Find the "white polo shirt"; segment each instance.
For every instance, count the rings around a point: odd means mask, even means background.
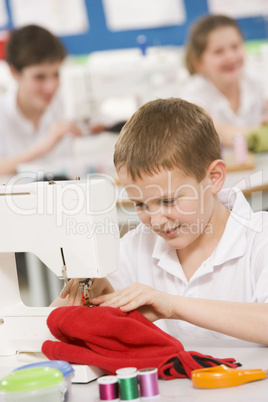
[[[41,140],[47,133],[53,124],[58,121],[65,121],[64,110],[59,94],[56,94],[51,102],[42,115],[38,128],[36,129],[31,121],[28,120],[20,111],[17,106],[17,90],[15,89],[5,93],[0,96],[0,158],[12,157],[20,153]],[[66,137],[57,144],[54,149],[41,159],[50,159],[62,156],[70,155],[71,149],[71,137]]]
[[[265,96],[262,83],[255,75],[245,70],[241,82],[240,87],[241,91],[240,96],[240,106],[238,111],[234,112],[231,108],[228,100],[217,88],[210,80],[199,74],[195,74],[190,77],[182,90],[181,97],[186,100],[200,106],[206,110],[215,121],[240,127],[256,127],[260,125],[262,117],[265,111]]]
[[[210,257],[204,261],[189,281],[186,278],[177,256],[176,250],[168,247],[165,240],[141,224],[135,229],[127,233],[121,240],[120,263],[119,271],[108,277],[116,291],[135,282],[142,283],[170,294],[190,297],[238,302],[268,302],[268,212],[253,213],[249,204],[240,190],[236,189],[225,189],[220,192],[219,199],[231,212],[225,230],[219,243]],[[231,338],[224,335],[198,327],[180,320],[160,320],[154,323],[177,339],[218,338]]]

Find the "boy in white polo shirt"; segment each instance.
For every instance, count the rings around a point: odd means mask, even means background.
[[[19,163],[28,162],[49,155],[55,157],[69,155],[71,150],[70,136],[81,136],[80,129],[72,122],[66,121],[63,105],[58,95],[59,81],[59,71],[66,54],[63,44],[52,34],[42,27],[34,25],[28,25],[11,32],[6,51],[6,58],[12,74],[16,81],[16,89],[3,94],[0,98],[0,139],[1,143],[0,152],[0,175],[7,175],[15,172]]]
[[[91,299],[92,303],[104,306],[112,306],[126,312],[137,309],[161,328],[177,338],[217,338],[232,337],[268,345],[268,214],[263,212],[253,213],[247,201],[239,190],[222,190],[226,174],[226,164],[221,158],[220,141],[210,117],[199,107],[180,99],[159,99],[143,105],[125,125],[116,144],[114,159],[119,178],[129,197],[134,203],[141,222],[137,228],[127,233],[122,239],[119,271],[108,278],[116,291],[114,292],[107,279],[95,280],[93,287],[94,295],[102,295]],[[81,303],[76,281],[70,281],[67,291],[62,296],[69,294],[68,304]]]

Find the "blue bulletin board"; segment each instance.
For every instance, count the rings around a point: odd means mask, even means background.
[[[93,51],[113,49],[131,48],[137,46],[136,37],[142,34],[146,36],[148,46],[161,45],[176,45],[180,46],[184,44],[186,40],[189,28],[194,21],[199,17],[209,12],[207,0],[184,0],[186,15],[186,22],[182,25],[177,25],[159,28],[138,30],[119,31],[113,32],[107,29],[102,0],[85,0],[88,16],[90,29],[82,34],[71,36],[60,36],[69,53],[75,55],[87,54]],[[244,34],[245,40],[253,40],[266,39],[268,36],[268,21],[263,17],[255,17],[251,18],[243,18],[237,20]],[[5,0],[9,19],[8,24],[0,29],[13,29],[12,16],[10,10],[9,0]]]

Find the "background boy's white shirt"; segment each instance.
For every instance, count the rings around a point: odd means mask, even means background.
[[[31,121],[24,117],[17,107],[16,99],[17,95],[17,89],[13,89],[5,93],[0,96],[0,120],[1,124],[0,131],[0,158],[3,158],[15,156],[37,143],[45,136],[55,122],[61,121],[65,121],[65,113],[61,98],[59,93],[56,94],[53,99],[44,112],[39,123],[38,129],[35,128]],[[42,158],[46,160],[64,156],[70,155],[71,151],[71,135],[62,139],[55,147],[55,148]]]
[[[169,247],[163,239],[142,224],[125,235],[121,241],[120,270],[108,277],[115,291],[136,282],[142,283],[168,293],[182,296],[218,300],[225,300],[237,302],[268,302],[268,213],[262,212],[253,213],[248,203],[239,189],[225,189],[220,192],[219,197],[222,203],[232,210],[223,235],[217,247],[212,254],[198,269],[188,283],[177,257],[176,250]],[[180,320],[158,320],[155,324],[178,339],[217,338],[232,338],[225,335],[201,328]]]
[[[224,124],[228,124],[236,126],[255,127],[260,125],[262,117],[265,111],[265,96],[263,86],[258,77],[245,69],[241,81],[241,91],[240,98],[241,102],[240,107],[237,113],[232,110],[227,99],[216,87],[211,81],[200,74],[191,75],[182,89],[181,98],[198,105],[205,109],[210,114],[214,120]]]

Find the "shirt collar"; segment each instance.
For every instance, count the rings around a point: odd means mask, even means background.
[[[164,239],[157,234],[156,240],[152,256],[153,259],[158,260],[157,266],[163,269],[167,272],[174,276],[179,278],[186,283],[187,281],[184,272],[177,256],[176,249],[168,247]]]
[[[257,230],[253,228],[254,219],[252,219],[254,214],[249,204],[240,189],[236,188],[223,189],[219,194],[219,199],[224,206],[231,210],[231,213],[229,217],[223,234],[219,243],[213,253],[213,266],[220,265],[235,258],[239,258],[245,254],[247,246],[246,239],[247,230]]]

